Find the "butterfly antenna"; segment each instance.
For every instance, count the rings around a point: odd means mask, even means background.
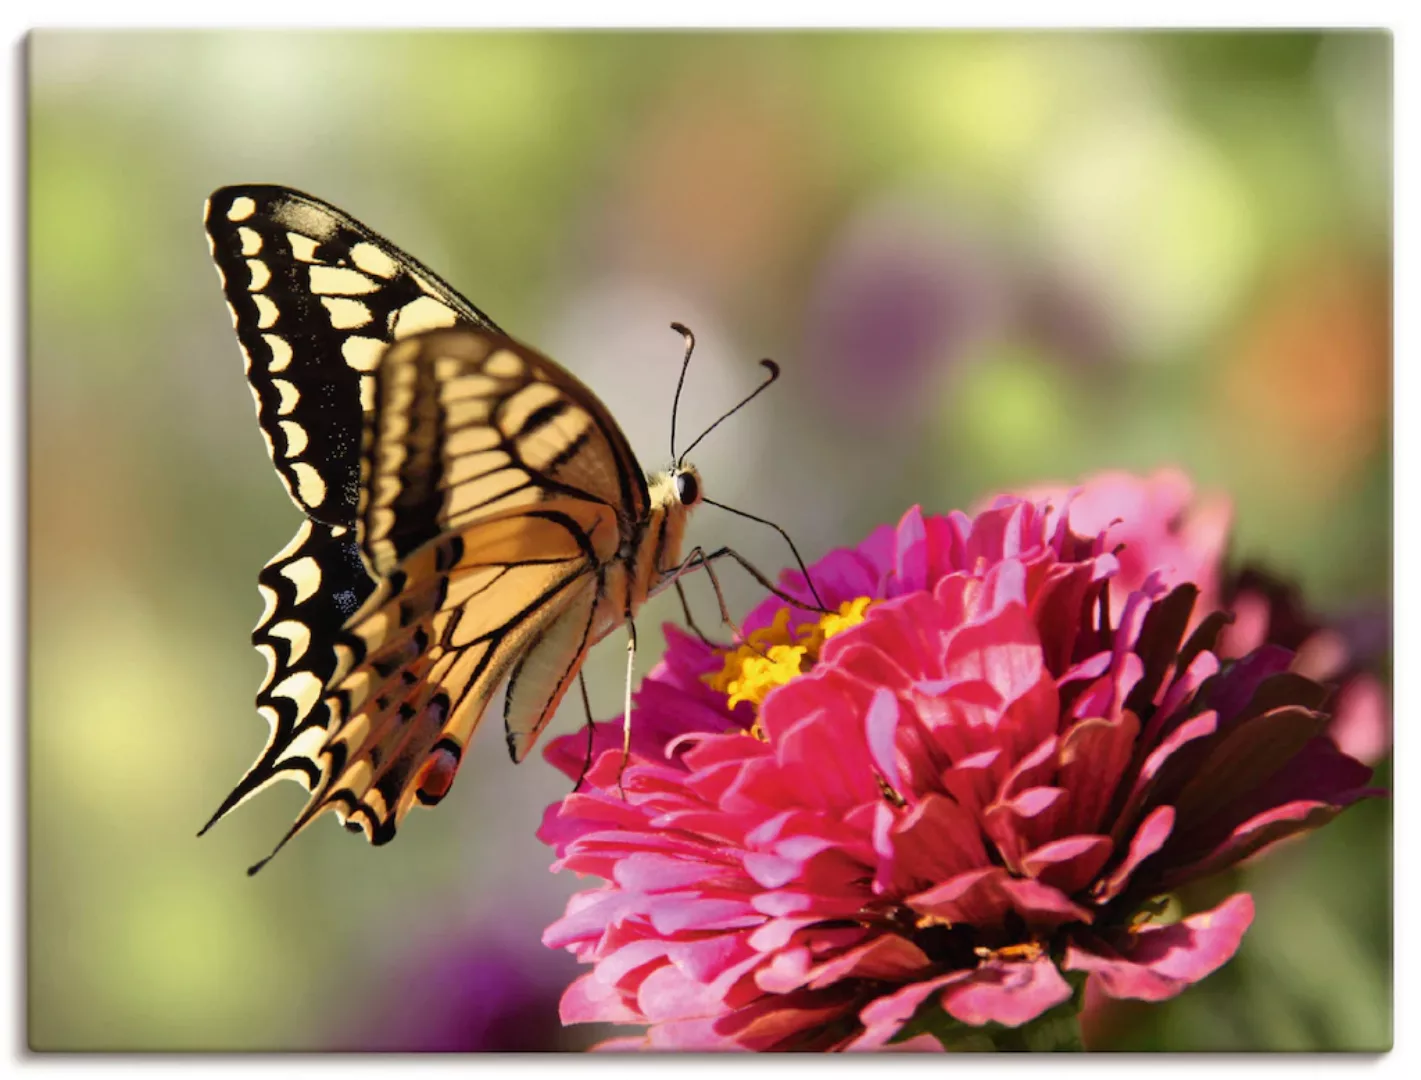
[[[759,362],[770,372],[765,380],[753,391],[709,426],[676,458],[677,468],[681,465],[688,454],[708,435],[718,426],[749,403],[778,379],[781,373],[779,367],[773,360],[764,359]]]
[[[692,353],[695,346],[695,336],[689,328],[677,321],[670,324],[673,330],[683,335],[686,347],[683,363],[680,373],[673,402],[673,411],[671,421],[670,447],[672,460],[676,459],[675,443],[676,439],[676,422],[681,394]]]
[[[772,528],[780,534],[789,547],[816,603],[821,610],[829,610],[820,596],[804,561],[786,530],[774,522],[739,509],[715,501],[703,496],[702,501],[736,515]]]

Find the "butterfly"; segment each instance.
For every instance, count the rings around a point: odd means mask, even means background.
[[[513,339],[429,269],[339,209],[284,186],[246,185],[219,189],[207,201],[205,226],[243,356],[260,428],[276,471],[304,518],[294,538],[257,575],[265,609],[251,637],[269,667],[255,702],[271,728],[267,745],[201,832],[277,779],[294,778],[310,792],[307,804],[267,860],[326,810],[376,845],[389,841],[411,806],[435,806],[449,792],[466,746],[496,690],[506,682],[504,718],[508,750],[516,763],[526,756],[567,692],[591,647],[621,625],[628,627],[627,723],[638,608],[688,571],[731,556],[774,592],[778,590],[732,549],[681,551],[689,513],[705,499],[699,475],[684,457],[720,420],[677,456],[674,419],[695,339],[682,327],[687,346],[672,416],[672,466],[648,477],[618,425],[594,393],[557,363]],[[724,419],[779,377],[772,361],[768,377]]]

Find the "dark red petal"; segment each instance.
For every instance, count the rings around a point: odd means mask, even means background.
[[[952,923],[963,923],[986,929],[1001,927],[1008,913],[1015,912],[1031,927],[1052,928],[1071,921],[1090,922],[1092,917],[1088,909],[1073,902],[1058,890],[1029,879],[1013,878],[1001,867],[991,867],[961,874],[933,888],[909,897],[904,902],[918,912],[938,917]]]
[[[1326,728],[1328,715],[1297,707],[1283,707],[1237,721],[1213,740],[1194,777],[1184,784],[1173,802],[1181,821],[1196,821],[1210,817],[1251,793],[1288,763],[1304,745]]]
[[[898,895],[918,891],[967,871],[988,865],[989,859],[976,820],[955,802],[941,795],[930,794],[906,812],[897,813],[884,803],[878,809],[882,836],[876,880],[883,891]]]
[[[1314,830],[1324,825],[1344,809],[1346,804],[1341,805],[1302,800],[1273,808],[1242,823],[1206,855],[1192,862],[1171,867],[1160,875],[1160,888],[1166,890],[1187,882],[1214,874],[1289,836]],[[1381,791],[1358,791],[1348,802],[1364,797],[1386,794]]]
[[[1108,827],[1105,817],[1132,757],[1140,723],[1132,712],[1126,711],[1111,719],[1091,719],[1076,723],[1062,739],[1059,752],[1060,768],[1057,783],[1069,792],[1070,800],[1067,829],[1074,832],[1088,833]]]
[[[1023,869],[1028,875],[1068,896],[1073,895],[1082,890],[1093,881],[1112,853],[1114,845],[1108,836],[1096,835],[1077,835],[1049,842],[1028,853],[1022,860]]]

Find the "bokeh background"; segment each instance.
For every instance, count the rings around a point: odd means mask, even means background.
[[[267,461],[200,223],[204,196],[228,182],[281,182],[335,202],[439,271],[510,331],[563,361],[610,403],[649,468],[663,464],[683,320],[700,337],[681,423],[692,432],[755,383],[761,355],[781,361],[783,382],[704,444],[696,458],[715,497],[779,519],[813,558],[920,503],[941,512],[1007,486],[1076,478],[1093,469],[1178,464],[1236,502],[1236,551],[1301,581],[1318,610],[1387,623],[1390,591],[1391,41],[1386,34],[39,33],[29,39],[30,624],[28,1026],[34,1049],[576,1049],[605,1033],[558,1027],[555,1000],[577,966],[538,942],[578,881],[552,874],[536,825],[567,782],[538,759],[509,764],[496,718],[481,731],[440,811],[411,816],[398,843],[377,852],[322,821],[254,880],[242,871],[280,835],[303,799],[295,784],[261,796],[199,842],[193,835],[266,739],[251,699],[264,668],[247,637],[260,609],[254,575],[299,521]],[[1256,923],[1233,963],[1171,1003],[1103,1017],[1091,1045],[1127,1049],[1381,1049],[1391,1044],[1391,808],[1375,801],[1240,873],[1259,899]],[[706,507],[692,528],[695,539],[732,543],[770,569],[789,561],[774,534]],[[623,649],[610,643],[588,665],[597,713],[619,712]],[[680,615],[673,599],[653,605],[643,628]],[[743,611],[757,590],[732,580],[732,601]],[[554,723],[566,731],[582,722],[576,701]],[[713,623],[710,591],[691,590]]]

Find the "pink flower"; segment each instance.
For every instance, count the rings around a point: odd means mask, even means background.
[[[1111,581],[1111,600],[1118,606],[1154,572],[1168,585],[1190,582],[1200,589],[1194,622],[1220,607],[1231,612],[1235,621],[1221,632],[1216,651],[1222,659],[1237,659],[1265,644],[1278,644],[1294,652],[1292,670],[1336,688],[1328,709],[1335,718],[1327,733],[1347,754],[1373,765],[1389,752],[1391,741],[1390,705],[1385,689],[1372,670],[1378,646],[1339,621],[1330,624],[1306,608],[1296,588],[1255,566],[1230,567],[1226,562],[1233,511],[1228,499],[1218,494],[1197,495],[1190,479],[1178,469],[1161,468],[1146,477],[1115,470],[1091,475],[1073,489],[1065,485],[1042,485],[1019,492],[1021,497],[1069,507],[1070,527],[1080,535],[1105,535],[1121,566]]]
[[[922,1048],[943,1013],[958,1025],[1023,1025],[1072,997],[1071,982],[1090,976],[1107,995],[1153,1001],[1167,999],[1230,959],[1253,916],[1252,898],[1242,893],[1178,922],[1152,924],[1155,897],[1326,820],[1363,795],[1371,771],[1322,738],[1324,689],[1287,669],[1292,655],[1271,645],[1226,664],[1212,650],[1225,617],[1194,612],[1198,587],[1152,570],[1117,605],[1109,591],[1121,568],[1108,529],[1079,534],[1073,513],[1006,496],[975,516],[924,517],[916,508],[854,549],[834,551],[811,570],[831,617],[766,601],[745,621],[751,644],[719,650],[668,627],[668,653],[637,694],[632,759],[621,774],[620,720],[598,726],[586,785],[547,811],[540,836],[558,851],[557,865],[607,882],[576,895],[543,940],[594,966],[564,993],[562,1020],[644,1025],[646,1034],[605,1044],[618,1049],[874,1049],[911,1034],[898,1048]],[[572,778],[582,772],[587,738],[578,733],[553,742],[546,755]],[[783,588],[807,599],[802,577],[785,573]]]

